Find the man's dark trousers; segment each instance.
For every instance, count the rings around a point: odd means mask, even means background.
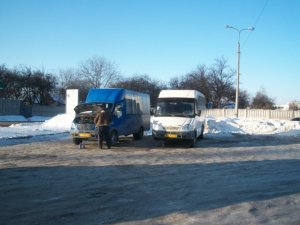
[[[105,139],[107,146],[110,150],[111,146],[111,140],[109,132],[109,126],[99,126],[98,137],[98,147],[101,148],[102,148],[102,144],[104,139]]]

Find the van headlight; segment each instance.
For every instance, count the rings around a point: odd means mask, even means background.
[[[78,130],[76,125],[73,121],[71,125],[71,130],[74,130],[72,131],[77,130]]]
[[[181,131],[191,131],[193,129],[191,124],[186,124],[181,127]]]
[[[160,130],[164,130],[164,127],[160,124],[156,122],[153,122],[152,129],[157,131]]]

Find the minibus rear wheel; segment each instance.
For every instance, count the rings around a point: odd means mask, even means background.
[[[133,136],[135,140],[139,140],[143,138],[144,132],[143,126],[142,128],[141,126],[138,132],[133,134]]]

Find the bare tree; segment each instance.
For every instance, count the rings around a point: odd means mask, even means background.
[[[136,91],[147,93],[150,95],[151,106],[154,107],[156,104],[157,98],[159,94],[159,93],[162,89],[166,89],[166,85],[162,84],[158,81],[150,78],[148,75],[136,75],[132,77],[124,79],[115,83],[111,85],[111,87],[120,88],[125,88],[130,89]]]
[[[94,56],[80,64],[78,72],[79,76],[81,80],[86,80],[91,88],[102,88],[107,87],[112,83],[117,81],[120,77],[115,65],[104,58],[98,56]]]
[[[240,90],[239,97],[239,108],[244,109],[250,106],[250,94],[245,90]],[[234,94],[235,96],[235,93]]]
[[[20,80],[19,72],[8,69],[4,64],[0,66],[0,79],[1,85],[0,94],[0,98],[4,98],[19,99],[20,96],[22,96],[21,84]]]
[[[56,82],[56,77],[53,75],[40,70],[33,70],[29,67],[21,66],[12,70],[7,68],[3,65],[4,66],[0,66],[0,81],[3,82],[3,88],[1,88],[0,97],[21,100],[30,104],[37,103],[42,105],[46,105],[51,104],[53,100],[51,94],[55,88]]]
[[[193,80],[191,80],[194,84],[195,85],[196,83],[196,87],[194,89],[201,91],[204,94],[208,103],[212,98],[210,86],[208,76],[208,70],[206,66],[204,65],[198,65],[196,70],[189,74],[191,78],[192,76]]]
[[[72,68],[68,68],[70,69],[61,70],[59,71],[58,80],[59,80],[58,85],[56,92],[60,99],[65,99],[66,97],[66,90],[69,89],[78,89],[79,91],[79,100],[80,102],[84,102],[87,95],[88,91],[90,88],[90,83],[84,78],[80,77],[77,70]]]
[[[232,101],[232,94],[233,82],[234,70],[230,68],[227,64],[227,61],[223,58],[217,58],[214,65],[210,68],[209,73],[209,86],[211,90],[212,97],[212,101],[214,105],[214,106],[219,108],[228,101]]]
[[[209,87],[208,79],[207,74],[207,69],[205,65],[199,65],[196,70],[193,71],[180,78],[178,77],[172,78],[169,83],[169,86],[173,89],[191,89],[198,90],[203,93],[206,97],[207,101],[211,101],[211,91]]]
[[[181,78],[172,78],[169,84],[171,88],[184,89],[195,89],[200,91],[206,96],[207,102],[212,102],[214,107],[221,107],[229,101],[234,101],[234,89],[233,82],[234,70],[227,65],[227,61],[223,58],[217,58],[212,66],[208,68],[204,65],[199,65],[196,70],[186,75]]]
[[[41,105],[48,105],[52,103],[53,101],[51,94],[55,89],[56,83],[56,78],[53,74],[46,73],[40,70],[32,70],[32,69],[28,67],[29,68],[25,68],[19,72],[21,76],[20,75],[22,87],[22,97],[21,97],[24,102],[28,102],[30,104],[37,103]]]
[[[274,104],[275,106],[274,100],[266,94],[264,89],[263,89],[259,91],[258,91],[252,101],[251,107],[255,109],[274,109]]]
[[[78,80],[78,74],[76,70],[72,68],[67,68],[69,69],[59,70],[58,79],[58,86],[59,88],[63,88],[66,89],[70,87],[68,86],[72,86],[73,83],[77,80]]]
[[[289,102],[289,110],[291,110],[295,111],[299,110],[299,102],[295,100],[296,101]]]

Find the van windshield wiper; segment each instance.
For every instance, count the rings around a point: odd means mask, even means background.
[[[175,114],[173,113],[157,113],[156,116],[162,116],[160,117],[169,116],[175,116]]]
[[[164,117],[168,116],[173,117],[191,117],[191,115],[187,115],[180,113],[162,113],[164,114],[160,113],[155,115],[157,116]]]

